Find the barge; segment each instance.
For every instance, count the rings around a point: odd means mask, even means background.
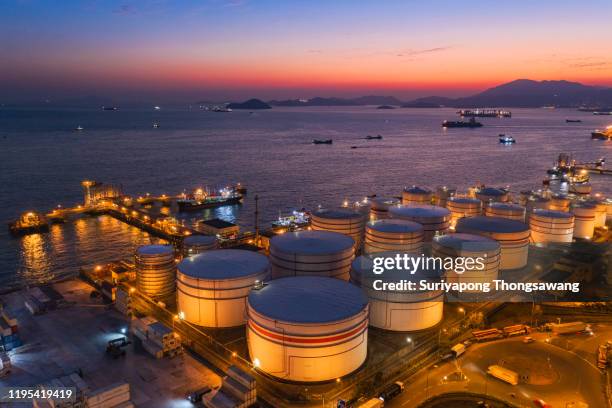
[[[474,117],[473,117],[468,121],[450,121],[446,120],[442,123],[442,127],[445,128],[470,128],[483,127],[482,123],[476,121]]]
[[[491,117],[504,118],[508,118],[512,117],[512,113],[510,111],[498,109],[485,109],[480,108],[476,109],[463,109],[456,112],[462,117]]]

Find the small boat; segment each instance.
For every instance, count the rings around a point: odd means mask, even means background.
[[[153,128],[159,128],[160,126],[161,125],[157,122],[154,122],[153,124]]]
[[[596,111],[592,113],[594,114],[592,115],[612,115],[612,111]]]
[[[85,129],[81,126],[79,125],[73,130],[78,131],[82,131]]]
[[[159,106],[154,106],[154,110],[159,110],[162,108]]]
[[[368,140],[381,140],[383,138],[382,135],[378,134],[380,135],[373,136],[371,135],[367,135],[365,139]]]
[[[333,139],[320,140],[318,139],[313,139],[312,144],[331,144],[333,143]]]
[[[504,134],[499,134],[499,143],[506,144],[504,145],[515,144],[516,142],[516,141],[512,136],[508,136]]]
[[[612,140],[612,125],[606,127],[606,129],[600,130],[598,129],[591,133],[591,135],[592,139],[603,140]]]
[[[577,119],[566,119],[566,123],[581,123],[582,121],[583,120]]]
[[[116,106],[102,106],[102,110],[107,111],[117,111],[120,109]]]
[[[445,128],[470,128],[483,127],[482,123],[476,121],[475,117],[471,117],[469,121],[450,121],[446,120],[442,123],[442,127]]]

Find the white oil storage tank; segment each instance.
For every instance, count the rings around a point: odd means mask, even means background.
[[[523,222],[525,222],[526,212],[526,208],[518,204],[508,203],[495,202],[491,202],[485,206],[485,215],[491,217],[497,217],[511,219]]]
[[[539,209],[535,209],[529,217],[529,223],[531,231],[531,240],[535,243],[568,243],[572,242],[574,227],[574,215],[567,212]]]
[[[414,186],[405,188],[402,193],[402,205],[418,205],[431,204],[433,194],[431,190],[412,185]]]
[[[450,226],[451,214],[449,210],[445,208],[431,205],[414,205],[406,206],[405,205],[392,207],[389,210],[390,218],[397,219],[402,219],[416,222],[424,226],[424,242],[431,242],[432,238],[437,234],[447,232]]]
[[[349,283],[336,279],[321,277],[306,277],[302,276],[272,280],[260,289],[252,290],[248,297],[247,310],[248,317],[247,340],[250,357],[255,368],[279,379],[300,382],[317,382],[335,380],[355,371],[364,363],[367,353],[368,321],[368,300],[361,289]]]
[[[507,202],[509,198],[508,190],[501,188],[485,187],[476,191],[476,197],[484,203],[493,202]]]
[[[382,197],[378,198],[373,198],[370,202],[370,221],[384,219],[388,218],[389,207],[397,205],[400,203],[400,199],[389,197],[391,198],[385,198]]]
[[[383,274],[375,274],[373,268],[373,257],[386,255],[384,253],[367,256],[361,256],[355,259],[351,271],[351,281],[362,288],[370,301],[370,325],[380,329],[405,332],[422,330],[430,328],[438,324],[443,317],[444,291],[440,289],[432,290],[418,287],[420,280],[439,283],[443,275],[443,271],[439,268],[416,269],[414,274],[405,270],[385,269]],[[403,288],[386,289],[378,286],[380,282],[389,283],[409,282],[410,281],[417,285],[415,289]],[[392,252],[387,256],[395,256]]]
[[[246,323],[246,299],[250,291],[255,285],[269,279],[270,267],[267,256],[252,251],[235,249],[221,249],[204,252],[184,259],[177,266],[177,294],[178,310],[185,320],[196,325],[219,328],[240,326]]]
[[[435,237],[432,243],[432,254],[436,257],[444,259],[464,259],[460,262],[457,261],[450,263],[454,267],[446,270],[446,281],[450,283],[485,284],[491,284],[493,280],[498,279],[501,256],[501,246],[499,242],[488,237],[479,235],[462,233],[456,233]],[[467,292],[481,292],[481,289],[477,286],[464,290]]]
[[[397,219],[383,219],[367,223],[365,237],[364,250],[365,254],[390,251],[406,252],[418,255],[422,254],[424,233],[422,225],[412,221]]]
[[[523,222],[506,218],[496,217],[480,216],[476,217],[460,219],[455,230],[459,233],[475,234],[487,237],[499,241],[501,248],[500,270],[510,270],[523,268],[527,265],[530,239],[530,229],[528,225]]]
[[[162,301],[166,303],[174,303],[175,294],[176,264],[174,256],[174,248],[170,245],[148,245],[137,248],[135,255],[136,285],[139,292],[148,296],[157,301]]]
[[[364,232],[366,217],[362,213],[348,209],[335,209],[331,210],[325,209],[320,209],[311,213],[311,226],[312,230],[337,232],[349,236],[354,240],[356,249],[361,248],[362,239]]]
[[[442,207],[446,207],[448,199],[456,194],[456,188],[444,186],[437,187],[433,197],[433,204]]]
[[[596,205],[590,202],[579,201],[571,204],[571,212],[574,216],[574,227],[573,236],[574,238],[591,239],[594,233],[596,217]]]
[[[348,280],[351,262],[354,258],[354,239],[339,233],[327,231],[298,231],[296,232],[289,232],[273,237],[270,241],[270,258],[272,275],[273,279],[290,276],[325,276]]]
[[[206,251],[217,248],[217,239],[215,236],[207,235],[190,235],[183,240],[183,256],[190,256]]]
[[[553,194],[550,200],[549,204],[548,209],[556,211],[565,211],[565,212],[569,211],[570,205],[570,200],[568,196],[563,194]]]
[[[481,200],[475,198],[465,197],[451,197],[447,202],[447,207],[451,214],[451,227],[455,227],[458,220],[462,218],[478,216],[482,214],[482,204]]]
[[[606,225],[607,213],[608,209],[605,200],[596,198],[597,199],[593,199],[586,201],[595,207],[595,228],[603,227]]]

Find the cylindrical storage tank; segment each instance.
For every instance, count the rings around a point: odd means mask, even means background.
[[[300,382],[318,382],[338,379],[356,370],[364,363],[367,353],[368,321],[368,300],[360,289],[352,284],[335,279],[322,277],[291,277],[271,281],[262,288],[250,291],[247,304],[248,323],[247,328],[247,340],[250,356],[254,367],[274,377],[285,380]]]
[[[595,228],[603,227],[606,225],[607,213],[608,209],[605,201],[600,199],[594,199],[586,202],[595,207]]]
[[[492,202],[485,206],[485,215],[491,217],[497,217],[511,219],[523,222],[525,222],[526,208],[517,204],[496,202]]]
[[[573,237],[576,238],[588,239],[592,238],[594,232],[596,215],[596,207],[594,204],[587,202],[574,202],[571,206],[571,212],[574,216],[574,226]]]
[[[139,291],[155,300],[173,303],[175,295],[176,265],[174,255],[174,248],[170,245],[148,245],[137,248],[135,255],[136,281],[136,285]]]
[[[354,239],[340,233],[325,231],[297,231],[274,236],[270,241],[270,258],[272,275],[273,279],[290,276],[322,276],[348,280],[351,262],[354,258]]]
[[[603,201],[603,205],[604,203],[606,207],[606,220],[608,220],[612,219],[612,198],[607,198]]]
[[[498,188],[489,187],[485,187],[476,191],[476,197],[484,203],[493,202],[508,202],[508,191],[504,189]]]
[[[522,268],[527,265],[528,258],[530,231],[529,226],[523,222],[505,218],[495,217],[480,216],[476,217],[460,219],[455,230],[459,233],[464,233],[480,235],[496,240],[500,243],[501,249],[500,270],[509,270]]]
[[[447,202],[447,207],[451,213],[451,226],[454,227],[459,219],[468,217],[472,217],[476,216],[481,215],[482,211],[482,203],[479,199],[466,197],[451,197]]]
[[[359,256],[353,263],[351,271],[351,281],[362,288],[370,301],[370,325],[380,329],[396,331],[416,331],[430,328],[438,324],[443,316],[444,290],[377,290],[374,285],[374,281],[382,281],[386,283],[392,283],[404,281],[413,281],[417,286],[422,279],[431,282],[439,282],[443,274],[442,270],[429,269],[425,270],[421,269],[416,270],[414,274],[408,273],[404,270],[386,269],[382,275],[378,275],[373,272],[373,261],[371,257]]]
[[[419,205],[403,206],[399,206],[391,207],[389,211],[390,218],[397,219],[402,219],[416,222],[423,225],[424,233],[424,242],[431,242],[432,238],[438,233],[445,233],[450,227],[451,214],[448,209],[431,205]]]
[[[446,207],[448,199],[456,194],[456,188],[450,188],[446,186],[437,187],[433,197],[433,204],[442,207]]]
[[[572,242],[574,227],[574,215],[567,212],[556,211],[540,209],[536,209],[530,216],[529,221],[531,232],[531,240],[535,243],[567,243]]]
[[[400,203],[400,200],[393,198],[373,198],[370,203],[370,220],[373,221],[388,218],[389,207],[397,205]]]
[[[178,311],[183,314],[185,320],[196,325],[219,328],[240,326],[246,323],[246,298],[256,282],[262,282],[268,279],[270,270],[270,265],[267,257],[256,252],[236,249],[220,249],[206,252],[186,258],[177,265],[177,293]]]
[[[415,186],[404,188],[402,195],[402,205],[420,205],[431,204],[433,194],[431,190]]]
[[[526,211],[527,217],[536,210],[541,209],[546,210],[550,209],[551,199],[539,196],[532,196],[527,199],[526,204]]]
[[[558,194],[554,194],[551,198],[549,204],[548,209],[556,211],[565,211],[565,212],[569,211],[570,205],[570,199],[566,195]]]
[[[446,281],[450,283],[484,283],[491,284],[493,280],[498,279],[501,256],[501,246],[499,242],[485,236],[461,233],[456,233],[435,237],[432,243],[432,254],[437,257],[443,258],[470,258],[473,260],[467,265],[464,263],[460,264],[454,263],[455,268],[451,270],[446,270]],[[466,292],[482,292],[476,287],[472,290],[467,288]],[[479,257],[481,264],[475,262]]]
[[[397,219],[384,219],[367,223],[366,228],[364,250],[366,254],[390,251],[411,253],[418,255],[422,254],[424,233],[422,225],[412,221]]]
[[[215,249],[217,246],[217,241],[216,237],[208,235],[190,235],[183,240],[183,256],[190,256],[195,255],[208,250]]]
[[[365,227],[366,217],[361,213],[347,209],[341,209],[333,210],[321,209],[311,213],[311,226],[312,230],[337,232],[349,236],[354,240],[356,249],[360,248]]]

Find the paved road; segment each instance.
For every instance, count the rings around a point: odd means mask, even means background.
[[[533,400],[539,397],[555,407],[565,407],[567,403],[574,401],[586,402],[591,407],[603,407],[607,405],[603,392],[601,372],[594,366],[594,351],[599,343],[612,337],[612,326],[595,325],[595,336],[582,336],[574,335],[551,338],[550,343],[545,341],[549,334],[538,333],[531,336],[537,339],[535,343],[523,344],[520,337],[500,341],[474,345],[460,358],[421,372],[415,376],[402,395],[384,405],[389,408],[411,408],[417,406],[429,397],[445,392],[462,391],[491,395],[520,406],[534,407]],[[486,368],[493,364],[502,364],[523,374],[539,372],[540,375],[533,375],[516,386],[505,383],[486,374]],[[467,379],[463,381],[456,378],[461,371]]]

